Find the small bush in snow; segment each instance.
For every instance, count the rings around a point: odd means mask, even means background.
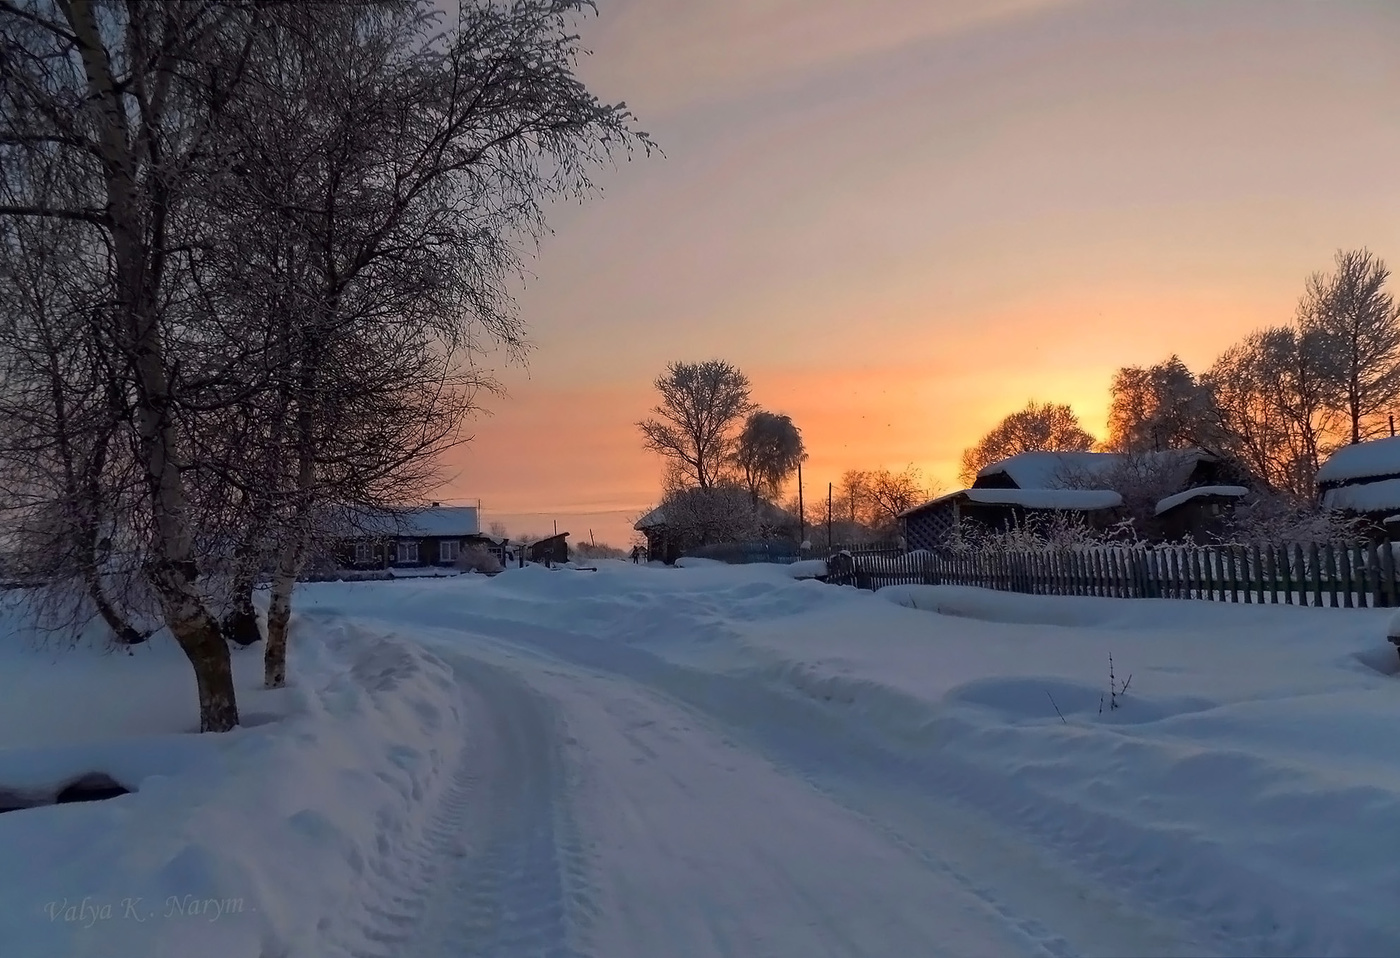
[[[1364,519],[1335,512],[1321,510],[1311,503],[1286,494],[1259,494],[1242,503],[1235,509],[1227,534],[1221,538],[1222,543],[1233,544],[1253,542],[1314,543],[1363,541],[1366,537],[1364,529],[1367,523]]]
[[[465,572],[476,572],[486,574],[495,574],[503,571],[503,566],[498,558],[494,554],[479,546],[474,545],[463,548],[456,563],[456,568]]]
[[[1129,518],[1103,529],[1090,527],[1080,515],[1069,513],[1029,514],[1016,526],[1002,530],[990,530],[967,521],[948,545],[955,551],[994,552],[1038,552],[1088,548],[1109,545],[1136,544],[1139,540],[1135,524]]]

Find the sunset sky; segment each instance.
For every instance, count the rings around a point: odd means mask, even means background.
[[[918,465],[929,479],[955,489],[959,453],[1004,415],[1032,399],[1070,402],[1090,432],[1102,432],[1112,371],[1178,354],[1196,371],[1250,328],[1289,320],[1308,272],[1327,268],[1337,247],[1365,246],[1400,268],[1400,4],[1392,2],[968,0],[599,0],[599,15],[579,24],[590,51],[580,73],[600,98],[625,101],[666,154],[619,163],[600,177],[605,195],[552,210],[552,226],[518,298],[535,349],[527,366],[498,369],[510,392],[476,423],[437,499],[482,499],[484,521],[503,520],[513,533],[561,531],[625,546],[633,519],[659,498],[660,463],[642,448],[635,424],[655,402],[651,382],[670,360],[728,359],[750,375],[757,403],[792,416],[807,441],[806,491],[817,498],[845,468]]]

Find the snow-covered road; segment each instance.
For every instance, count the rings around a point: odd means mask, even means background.
[[[613,562],[593,573],[525,567],[491,579],[319,584],[299,592],[291,688],[264,691],[257,649],[234,655],[246,727],[224,736],[198,736],[186,662],[173,642],[157,639],[127,657],[94,647],[62,656],[0,641],[0,784],[43,794],[88,771],[105,771],[133,791],[110,801],[26,809],[0,816],[0,941],[25,958],[682,958],[852,956],[1399,955],[1400,781],[1392,747],[1400,700],[1385,611],[1042,597],[923,585],[865,593],[796,580],[782,567],[641,568]]]
[[[472,617],[469,628],[407,630],[450,664],[461,679],[467,737],[457,783],[446,795],[424,846],[408,851],[396,872],[419,876],[416,894],[372,906],[349,953],[356,958],[595,956],[610,958],[818,958],[822,956],[978,956],[1171,955],[1211,953],[1182,932],[1137,912],[937,791],[877,745],[839,734],[810,707],[742,684],[662,666],[648,655],[588,635],[502,618]]]

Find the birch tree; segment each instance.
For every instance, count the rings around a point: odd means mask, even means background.
[[[506,285],[527,245],[541,234],[549,201],[591,192],[591,171],[620,151],[650,144],[624,107],[597,101],[574,75],[578,47],[570,26],[586,4],[569,0],[466,2],[446,29],[427,0],[325,4],[100,2],[96,0],[0,0],[0,227],[25,222],[78,230],[99,308],[79,331],[120,427],[116,440],[137,480],[125,532],[140,536],[141,578],[195,670],[202,730],[223,731],[238,723],[227,648],[206,573],[223,561],[233,570],[240,615],[249,569],[274,566],[266,671],[268,685],[282,684],[292,584],[318,537],[331,535],[337,507],[380,502],[432,479],[435,455],[456,442],[482,376],[476,359],[493,345],[518,346],[521,329]]]
[[[1210,438],[1203,444],[1212,451],[1241,463],[1273,489],[1304,499],[1311,497],[1313,480],[1327,443],[1328,431],[1324,386],[1315,341],[1291,326],[1258,330],[1225,351],[1201,379],[1211,396],[1210,419],[1204,432]]]
[[[688,484],[706,490],[722,482],[734,449],[736,428],[755,407],[750,397],[750,381],[738,368],[720,359],[694,363],[674,362],[653,382],[661,400],[653,410],[653,417],[638,423],[646,448],[662,456],[675,475],[667,484],[681,489]]]
[[[81,224],[87,245],[101,248],[102,287],[108,306],[87,332],[88,343],[124,407],[133,457],[141,478],[144,510],[150,521],[142,575],[159,602],[163,618],[195,669],[202,730],[225,731],[238,721],[227,645],[196,583],[195,535],[184,471],[188,461],[177,420],[179,393],[171,310],[170,264],[191,239],[185,219],[199,171],[218,165],[207,151],[208,134],[239,87],[242,51],[260,28],[260,7],[231,3],[173,4],[101,3],[90,0],[6,0],[0,12],[0,158],[0,217]]]
[[[1299,309],[1299,327],[1310,339],[1314,354],[1328,365],[1336,394],[1335,405],[1346,421],[1348,442],[1355,443],[1380,434],[1385,427],[1385,414],[1393,409],[1400,394],[1400,306],[1385,287],[1391,274],[1384,262],[1365,249],[1336,252],[1334,272],[1311,275]]]

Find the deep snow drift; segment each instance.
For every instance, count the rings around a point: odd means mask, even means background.
[[[767,566],[659,568],[600,561],[597,572],[513,568],[498,577],[306,585],[294,631],[293,690],[257,691],[258,652],[237,654],[247,728],[225,736],[193,736],[193,680],[168,641],[130,655],[34,649],[18,631],[0,651],[0,788],[49,788],[80,771],[106,771],[136,792],[104,802],[0,813],[0,939],[9,955],[60,956],[594,955],[603,958],[676,956],[1207,954],[1384,955],[1400,953],[1400,765],[1393,758],[1400,697],[1386,611],[1027,596],[912,585],[867,593],[793,578],[811,570]]]

